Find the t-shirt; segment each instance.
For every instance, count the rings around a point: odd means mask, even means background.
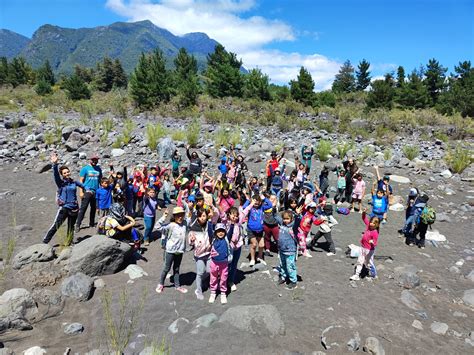
[[[383,190],[385,193],[387,189],[387,185],[382,181],[384,180],[378,180],[378,187],[377,185],[378,190]],[[392,185],[388,185],[389,189],[389,194],[392,194],[393,192],[393,190],[391,186]]]
[[[96,193],[97,207],[102,210],[109,209],[112,203],[112,192],[113,188],[111,185],[106,188],[101,187],[97,189]]]
[[[83,183],[85,187],[86,191],[93,191],[95,192],[99,187],[99,181],[102,175],[101,167],[97,166],[94,167],[90,165],[85,165],[80,171],[80,177],[84,177],[84,181]]]
[[[373,213],[381,214],[386,212],[388,203],[387,202],[387,198],[388,197],[384,196],[381,198],[380,199],[377,195],[373,195],[372,198]]]
[[[119,224],[115,219],[111,217],[107,217],[105,223],[104,227],[106,235],[109,237],[111,237],[115,235],[116,234],[116,230],[115,228],[120,225]]]
[[[345,176],[339,176],[337,180],[337,188],[340,189],[345,189],[346,187],[346,181]]]
[[[364,192],[366,185],[364,181],[362,180],[360,180],[354,179],[354,186],[353,193],[356,194],[361,194]]]

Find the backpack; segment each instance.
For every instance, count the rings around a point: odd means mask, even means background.
[[[336,209],[337,213],[344,215],[349,215],[350,213],[350,209],[348,208],[343,207],[339,207]]]
[[[436,212],[434,208],[430,206],[426,205],[423,209],[421,213],[420,219],[422,223],[427,224],[425,225],[430,225],[434,223],[436,219]]]

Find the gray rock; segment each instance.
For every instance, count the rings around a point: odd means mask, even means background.
[[[74,152],[78,150],[80,146],[81,143],[78,141],[72,140],[68,140],[64,145],[64,146],[68,152]]]
[[[14,118],[8,118],[4,123],[4,127],[7,129],[12,129],[21,127],[26,126],[26,122],[21,118],[16,117]]]
[[[354,336],[354,338],[350,339],[347,344],[347,349],[352,352],[355,352],[359,350],[360,346],[360,342],[361,340],[358,332],[356,332]]]
[[[462,297],[464,303],[473,307],[474,307],[474,289],[471,289],[464,291],[463,299]]]
[[[94,288],[99,289],[101,289],[105,287],[105,283],[103,279],[99,278],[94,281]]]
[[[41,162],[37,164],[35,168],[35,172],[40,174],[48,171],[51,170],[52,166],[53,165],[49,162]]]
[[[436,221],[439,222],[446,222],[451,223],[452,221],[452,219],[445,213],[441,212],[436,214]]]
[[[10,329],[28,330],[33,328],[29,322],[29,321],[34,319],[35,315],[38,313],[38,309],[34,300],[30,293],[26,289],[18,288],[5,291],[0,297],[0,332]]]
[[[1,348],[0,351],[0,355],[14,355],[14,354],[13,350],[12,350],[8,348]]]
[[[395,273],[398,277],[398,284],[403,287],[409,289],[415,288],[421,284],[420,279],[417,274],[418,270],[416,266],[412,265],[407,265],[403,266],[394,268]]]
[[[111,150],[111,153],[112,157],[119,157],[125,154],[126,153],[125,150],[119,148],[115,148]]]
[[[36,288],[32,293],[32,297],[33,297],[35,301],[44,305],[51,305],[55,306],[61,304],[61,302],[62,298],[60,293],[48,289],[40,288]]]
[[[70,335],[76,335],[82,333],[84,330],[84,328],[82,324],[78,323],[70,323],[72,324],[68,324],[64,329],[64,333]]]
[[[46,350],[38,346],[35,346],[28,349],[23,352],[23,355],[42,355],[47,353]]]
[[[403,290],[401,294],[401,300],[403,304],[404,304],[411,309],[416,310],[422,310],[422,307],[420,301],[408,290]]]
[[[68,260],[71,257],[72,253],[72,247],[65,247],[60,253],[56,260],[55,260],[54,264],[59,264],[60,262]]]
[[[355,119],[350,122],[351,127],[357,129],[365,129],[367,128],[369,124],[366,120],[360,119]]]
[[[370,354],[379,355],[385,355],[385,351],[377,338],[373,337],[368,337],[365,342],[365,344],[363,348],[364,351]]]
[[[173,334],[179,333],[178,332],[180,327],[180,323],[183,326],[189,324],[189,320],[188,320],[185,318],[179,318],[169,325],[168,330]]]
[[[213,313],[211,313],[202,316],[193,321],[193,326],[194,324],[195,328],[191,333],[195,334],[197,333],[199,328],[202,327],[208,328],[219,319],[217,315]]]
[[[133,249],[127,244],[113,239],[107,238],[102,235],[95,235],[74,246],[70,257],[67,266],[70,273],[82,272],[90,276],[97,276],[115,273],[121,269],[133,253]]]
[[[435,333],[441,335],[445,335],[449,328],[449,327],[446,323],[436,322],[436,321],[431,324],[430,329]]]
[[[474,282],[474,270],[470,270],[472,271],[465,277],[472,282]]]
[[[151,346],[145,348],[138,354],[141,355],[155,355],[157,353],[156,348],[155,348]]]
[[[19,269],[23,266],[35,262],[41,262],[48,261],[53,259],[54,255],[52,247],[46,244],[35,244],[25,249],[20,252],[13,258],[12,265],[14,269]]]
[[[421,322],[418,320],[414,320],[412,324],[413,327],[420,330],[423,330],[423,326]]]
[[[16,231],[22,232],[27,231],[33,230],[33,229],[30,225],[20,224],[22,225],[18,225],[13,229]]]
[[[130,279],[133,280],[139,278],[140,278],[143,276],[148,276],[148,274],[139,266],[135,264],[132,264],[128,265],[124,272],[124,273],[129,275]]]
[[[62,136],[65,141],[66,141],[70,138],[69,137],[74,130],[75,129],[71,126],[67,126],[62,129]]]
[[[274,305],[255,305],[253,306],[237,306],[227,309],[222,315],[219,320],[219,322],[225,322],[243,331],[249,332],[253,334],[266,334],[272,337],[285,334],[285,326],[278,310]]]
[[[456,310],[453,314],[454,317],[467,318],[467,315],[465,313],[457,311]]]
[[[439,174],[442,176],[442,177],[447,179],[452,177],[452,175],[451,171],[448,169],[444,170]]]
[[[454,274],[456,274],[460,273],[460,272],[459,268],[455,266],[451,266],[449,269],[450,272]]]
[[[167,137],[165,138],[164,138],[159,142],[157,146],[157,150],[159,158],[161,161],[165,161],[170,160],[173,154],[176,149],[176,146],[171,138]]]
[[[79,301],[87,301],[90,297],[93,285],[93,279],[85,274],[79,272],[65,279],[61,285],[61,291],[62,295],[75,299]]]

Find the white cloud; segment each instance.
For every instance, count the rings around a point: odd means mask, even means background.
[[[203,32],[224,45],[227,50],[237,53],[247,68],[257,67],[267,74],[274,83],[287,84],[290,80],[295,79],[301,66],[308,69],[316,83],[316,90],[322,90],[330,88],[331,83],[340,66],[339,63],[319,54],[305,55],[264,49],[265,45],[281,41],[295,41],[295,32],[292,27],[282,21],[267,19],[259,16],[245,17],[240,16],[257,5],[255,0],[164,0],[153,2],[149,0],[107,0],[106,7],[132,21],[150,20],[157,26],[164,28],[177,35],[181,35],[191,32]],[[319,33],[305,33],[316,37]]]

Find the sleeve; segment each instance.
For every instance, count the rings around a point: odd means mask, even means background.
[[[361,216],[363,221],[366,226],[369,226],[369,222],[370,222],[368,218],[366,213],[364,211]]]
[[[83,183],[79,181],[75,181],[76,186],[77,186],[83,189],[84,191],[85,187]]]
[[[281,215],[279,213],[275,213],[274,216],[275,219],[280,226],[281,224],[282,226],[283,222]]]
[[[318,226],[324,223],[325,221],[323,219],[317,218],[315,220],[314,218],[313,224]]]
[[[241,210],[239,216],[239,224],[241,224],[243,223],[245,219],[248,215],[250,211],[253,206],[249,203],[247,204],[248,200],[242,209],[241,207]]]
[[[265,198],[263,202],[263,210],[265,210],[269,209],[273,207],[272,204],[269,199]]]
[[[191,161],[191,156],[189,150],[189,148],[186,149],[186,154],[189,160]]]
[[[82,167],[84,168],[81,168],[79,175],[81,177],[85,177],[87,174],[87,167]]]
[[[58,164],[53,164],[53,172],[54,180],[58,188],[61,188],[62,184],[62,181],[59,173],[59,169]]]

